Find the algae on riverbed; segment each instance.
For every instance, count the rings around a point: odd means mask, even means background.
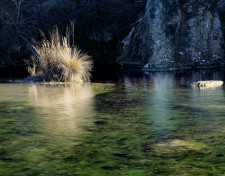
[[[225,171],[225,139],[225,125],[224,114],[225,94],[223,89],[207,91],[200,91],[186,87],[176,86],[176,82],[167,74],[160,77],[154,77],[148,82],[142,82],[142,79],[135,79],[127,77],[123,83],[113,84],[94,84],[74,86],[29,85],[17,84],[0,84],[0,175],[8,176],[15,175],[41,175],[45,176],[66,175],[94,176],[109,175],[143,176],[194,175],[223,175]]]

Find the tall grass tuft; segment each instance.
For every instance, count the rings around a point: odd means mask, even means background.
[[[71,22],[71,29],[67,28],[66,36],[60,36],[60,35],[56,26],[50,34],[50,40],[48,40],[42,32],[44,39],[39,43],[34,46],[33,47],[36,52],[35,58],[33,58],[31,63],[28,68],[28,72],[33,76],[34,75],[42,77],[47,81],[65,82],[78,83],[82,83],[90,81],[92,66],[93,68],[93,62],[90,56],[83,52],[76,46],[70,44],[71,33],[74,41],[74,35],[73,37],[74,30],[74,26]]]

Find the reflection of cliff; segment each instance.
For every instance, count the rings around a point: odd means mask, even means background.
[[[154,86],[157,84],[165,89],[170,89],[175,86],[188,87],[190,87],[192,83],[201,80],[220,80],[225,81],[225,71],[221,70],[209,69],[203,69],[201,70],[194,70],[196,71],[190,70],[179,71],[169,72],[153,72],[149,71],[131,70],[123,70],[125,71],[119,73],[120,77],[120,82],[124,82],[126,88],[127,87],[142,86],[142,87],[151,88],[153,84]]]
[[[145,15],[139,21],[136,26],[135,25],[127,38],[123,41],[124,45],[122,54],[117,61],[123,64],[140,64],[148,68],[179,68],[197,66],[224,66],[224,56],[225,58],[224,49],[223,20],[225,6],[225,2],[219,0],[213,1],[197,1],[193,0],[189,1],[171,0],[173,1],[153,0],[147,0]]]
[[[193,89],[190,87],[183,87],[183,85],[190,85],[193,81],[203,79],[218,79],[225,80],[224,71],[201,70],[203,71],[190,72],[186,71],[182,73],[180,72],[142,72],[136,73],[136,77],[128,76],[132,73],[127,73],[123,75],[124,79],[123,78],[125,90],[129,96],[134,96],[132,102],[135,102],[135,107],[130,108],[132,104],[128,106],[129,110],[128,113],[133,114],[137,113],[137,115],[130,115],[131,117],[135,116],[140,121],[141,117],[147,117],[143,120],[146,125],[144,131],[151,135],[151,139],[158,141],[156,145],[151,146],[154,151],[154,155],[164,156],[168,154],[190,151],[192,150],[197,152],[206,146],[202,143],[198,143],[199,137],[201,135],[201,139],[214,132],[217,133],[224,130],[224,126],[221,125],[223,120],[224,108],[224,90],[220,89],[215,91],[200,91],[197,89]],[[140,94],[136,94],[139,90]],[[135,123],[140,125],[140,122]]]
[[[92,89],[89,85],[81,86],[67,87],[49,86],[29,85],[29,91],[30,95],[29,99],[31,103],[35,107],[40,118],[43,122],[43,130],[47,133],[56,137],[63,136],[79,135],[79,132],[82,132],[82,128],[92,122],[93,112],[92,105],[92,101],[93,93]]]

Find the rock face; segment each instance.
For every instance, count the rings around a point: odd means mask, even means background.
[[[194,0],[185,1],[181,0],[147,0],[145,14],[133,28],[128,36],[123,41],[123,47],[122,52],[117,61],[122,64],[138,64],[150,69],[178,68],[208,66],[224,66],[225,62],[224,37],[225,33],[224,26],[225,8],[225,0],[204,0],[200,1]]]
[[[205,88],[212,88],[219,87],[223,85],[223,81],[220,81],[211,80],[207,81],[200,81],[192,83],[192,87]]]

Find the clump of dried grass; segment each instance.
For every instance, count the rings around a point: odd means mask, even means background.
[[[93,68],[93,63],[90,56],[83,52],[75,46],[71,46],[70,41],[70,34],[75,31],[67,29],[67,36],[60,36],[57,27],[50,34],[50,40],[46,39],[46,37],[39,43],[34,46],[33,47],[36,52],[36,56],[33,58],[28,67],[28,71],[32,76],[36,76],[43,77],[47,81],[66,82],[81,83],[90,81],[92,66]]]

